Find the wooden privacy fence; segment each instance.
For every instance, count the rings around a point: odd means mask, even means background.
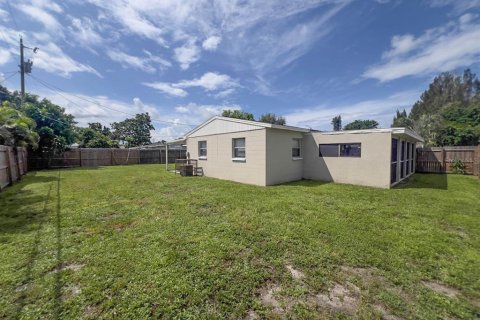
[[[164,164],[166,160],[166,153],[165,149],[126,149],[104,148],[79,148],[66,151],[61,155],[52,158],[29,156],[29,167],[33,170],[52,168],[90,167],[118,165],[147,164]],[[174,163],[176,159],[186,158],[186,150],[172,150],[168,149],[168,163]]]
[[[25,148],[17,147],[12,147],[0,145],[0,190],[7,186],[12,184],[16,181],[20,180],[21,176],[25,174],[28,170],[27,163],[27,152]]]
[[[480,176],[480,145],[478,146],[449,146],[443,147],[421,148],[417,148],[416,171],[419,172],[446,173],[452,172],[452,163],[456,160],[462,161],[465,165],[466,174]]]

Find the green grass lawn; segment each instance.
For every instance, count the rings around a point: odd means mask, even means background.
[[[161,164],[34,172],[29,173],[21,182],[0,193],[0,318],[96,318],[151,318],[208,319],[303,318],[472,319],[480,315],[480,179],[471,176],[443,175],[415,175],[409,182],[391,190],[327,183],[304,181],[271,187],[257,187],[202,177],[185,178],[166,172]]]

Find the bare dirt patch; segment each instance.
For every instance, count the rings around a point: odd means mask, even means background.
[[[351,315],[355,314],[358,308],[360,300],[360,292],[359,288],[352,284],[348,283],[344,285],[337,283],[335,283],[333,287],[326,293],[320,293],[314,296],[314,302],[321,306],[327,307],[332,309],[336,311],[342,311],[346,313]]]
[[[270,284],[260,290],[260,298],[263,303],[264,304],[268,306],[272,307],[273,311],[277,313],[281,313],[284,311],[283,310],[280,303],[275,296],[275,294],[279,292],[281,289],[280,285],[274,284]]]
[[[112,225],[112,228],[117,231],[120,232],[133,227],[135,224],[134,222],[130,222],[128,223],[116,223]]]
[[[422,284],[435,292],[446,296],[452,298],[454,298],[460,295],[460,291],[456,289],[435,281],[422,281]]]
[[[297,280],[301,280],[306,277],[305,276],[304,273],[296,269],[291,265],[286,265],[286,267],[289,271],[294,279]]]
[[[100,311],[98,307],[96,306],[87,306],[87,307],[84,312],[84,317],[88,319],[95,319],[100,315]]]
[[[391,313],[390,312],[386,307],[380,304],[375,304],[374,306],[373,304],[373,309],[376,311],[381,315],[383,320],[403,320],[403,318],[401,318]]]
[[[247,314],[245,318],[243,319],[246,320],[255,320],[260,319],[260,318],[255,311],[251,310],[247,313]]]
[[[84,267],[84,264],[68,263],[65,262],[58,265],[50,272],[54,273],[61,272],[61,271],[70,270],[74,272],[76,272],[80,270]]]
[[[81,293],[81,287],[77,284],[66,286],[64,294],[62,298],[64,301],[69,299]]]
[[[381,282],[386,282],[385,278],[383,276],[379,275],[376,269],[374,268],[351,267],[349,266],[343,266],[342,265],[341,270],[350,275],[355,275],[361,278],[362,281],[368,283],[380,281]]]

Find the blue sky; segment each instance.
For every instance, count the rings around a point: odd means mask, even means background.
[[[156,130],[151,133],[156,140],[176,138],[206,119],[226,109],[236,108],[251,112],[258,118],[261,113],[271,112],[285,116],[289,125],[329,130],[331,117],[340,114],[345,124],[356,119],[375,119],[388,128],[396,108],[409,108],[437,73],[444,71],[460,72],[467,67],[478,73],[480,58],[480,0],[391,0],[317,0],[291,1],[149,0],[66,0],[57,2],[48,0],[12,1],[0,0],[0,77],[5,79],[18,69],[18,37],[22,34],[26,45],[41,48],[37,55],[27,51],[26,57],[34,60],[33,77],[27,77],[27,91],[50,99],[74,114],[80,125],[96,121],[106,124],[124,119],[129,114],[148,111],[154,120]],[[19,88],[19,78],[17,74],[1,84],[12,90]]]

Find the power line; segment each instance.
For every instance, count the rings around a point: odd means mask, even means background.
[[[81,100],[92,103],[102,108],[121,113],[131,116],[136,116],[136,115],[113,108],[102,105],[97,102],[93,100],[87,99],[83,97],[70,93],[68,93],[68,94],[73,96]],[[30,74],[28,75],[38,82],[49,89],[56,92],[66,99],[67,100],[75,104],[75,103],[59,93],[58,91],[63,91],[61,92],[67,93],[65,90],[62,89],[46,82],[46,81],[40,79]],[[188,126],[192,127],[196,127],[198,125],[177,122],[164,120],[154,119],[151,118],[151,121],[154,122],[164,123],[176,125]]]
[[[14,15],[11,8],[10,2],[9,0],[5,1],[7,2],[7,7],[11,17],[17,30],[19,29]]]
[[[16,72],[9,76],[5,78],[1,81],[0,82],[1,83],[3,83],[14,76],[19,72],[17,70]]]

